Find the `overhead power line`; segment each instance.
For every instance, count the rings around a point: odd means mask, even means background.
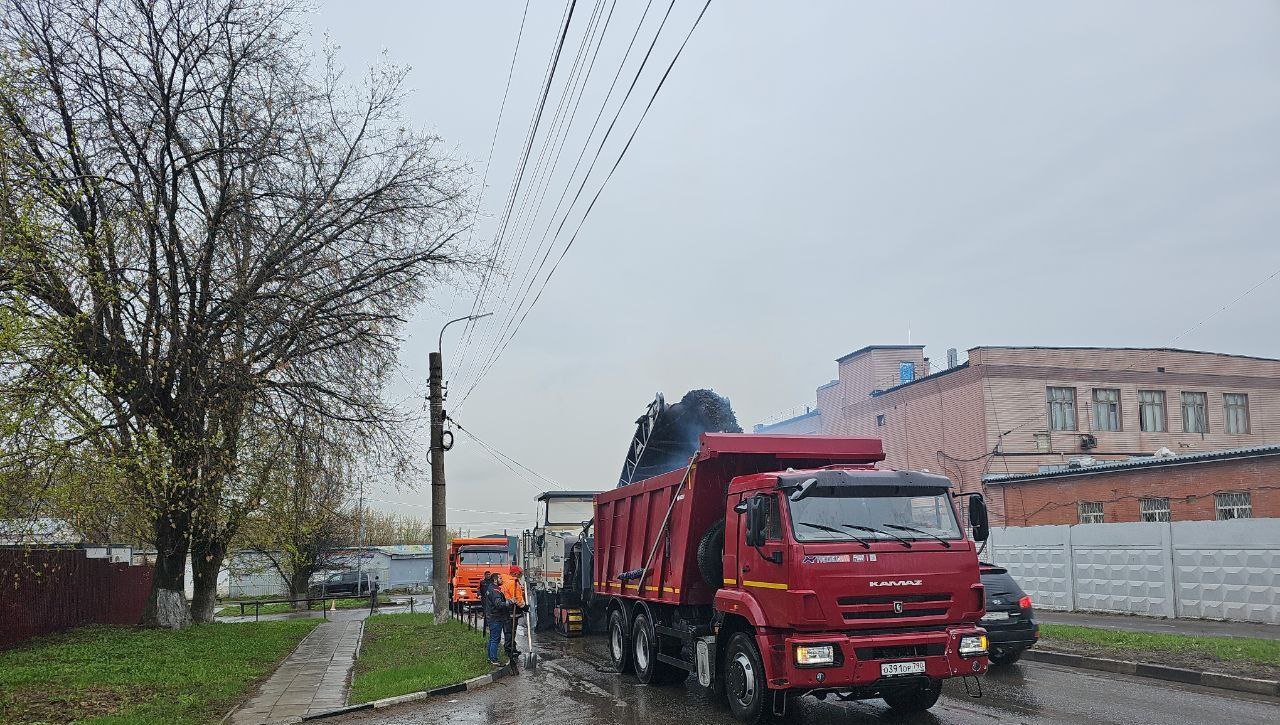
[[[675,0],[671,1],[658,26],[644,56],[641,60],[626,93],[619,104],[611,122],[601,138],[595,153],[556,231],[544,248],[543,244],[561,207],[587,149],[612,96],[652,6],[652,0],[648,1],[599,110],[556,205],[541,236],[534,255],[542,254],[536,270],[530,265],[519,284],[519,301],[508,301],[505,324],[492,335],[493,344],[484,346],[489,348],[472,368],[481,371],[472,378],[474,383],[491,366],[504,338],[527,301],[532,288],[548,261],[556,242],[593,172],[601,154],[645,69],[675,5]],[[463,395],[463,402],[468,397],[474,384]]]
[[[602,182],[575,228],[573,233],[539,287],[536,295],[526,308],[513,329],[500,344],[497,350],[468,389],[459,405],[461,405],[492,368],[522,327],[530,312],[540,299],[548,283],[576,241],[588,217],[631,147],[643,122],[697,27],[700,23],[710,5],[710,0],[707,0],[663,74],[619,155]],[[564,223],[562,219],[561,229]]]
[[[506,205],[490,250],[491,260],[495,260],[500,257],[501,241],[523,178],[536,134],[550,91],[566,36],[570,27],[577,0],[569,0],[562,22],[562,26],[551,56],[540,96],[526,135],[526,139],[520,162],[507,197]],[[476,312],[483,303],[486,290],[492,275],[495,262],[491,262],[482,277],[481,286],[472,305],[472,315]],[[464,339],[463,348],[459,361],[464,357],[471,341],[473,324],[469,321]]]
[[[616,6],[616,0],[611,6],[595,43],[595,47],[580,86],[577,80],[583,57],[593,38],[604,0],[598,0],[585,30],[567,80],[561,93],[551,125],[544,137],[539,157],[534,169],[533,180],[526,191],[517,217],[513,236],[520,241],[512,252],[512,244],[495,239],[495,248],[500,247],[503,251],[494,261],[493,268],[505,268],[510,260],[511,274],[503,275],[505,282],[496,297],[502,301],[499,305],[511,310],[510,297],[511,283],[521,262],[532,227],[536,224],[539,213],[536,211],[528,216],[528,221],[521,232],[521,222],[531,202],[535,210],[540,207],[550,185],[588,83]],[[465,352],[477,352],[466,359],[460,358],[455,372],[460,374],[457,380],[459,386],[464,385],[487,359],[498,337],[492,331],[477,348],[466,346]],[[541,172],[551,146],[556,147],[551,164],[544,176]],[[530,262],[521,280],[522,286],[532,266]],[[564,113],[572,98],[572,110],[568,115]],[[560,119],[567,119],[563,126]]]
[[[534,482],[519,471],[521,470],[554,487],[563,489],[564,485],[549,477],[537,472],[508,455],[499,451],[481,439],[477,435],[465,428],[450,416],[448,421],[488,452],[493,458],[506,467],[527,483],[536,488],[541,492],[543,487]]]

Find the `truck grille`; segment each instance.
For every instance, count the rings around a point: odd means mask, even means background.
[[[837,599],[837,604],[841,606],[876,605],[891,604],[896,601],[907,603],[936,602],[950,602],[952,598],[949,593],[940,593],[938,594],[911,594],[851,597],[842,597]]]
[[[933,656],[938,656],[945,653],[945,644],[918,644],[912,645],[869,647],[854,649],[858,660],[875,660]]]
[[[945,616],[951,607],[952,597],[950,593],[922,594],[904,594],[896,595],[853,596],[837,598],[837,603],[842,609],[842,615],[845,621],[892,619],[903,619]],[[895,612],[895,606],[902,610]]]
[[[905,609],[900,613],[892,611],[844,612],[843,617],[846,621],[866,619],[893,619],[917,617],[943,616],[949,611],[945,608],[930,608],[928,609]]]

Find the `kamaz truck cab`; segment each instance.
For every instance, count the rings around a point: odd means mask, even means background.
[[[506,538],[456,538],[451,540],[448,559],[451,607],[461,609],[480,605],[479,586],[485,571],[507,574],[510,570],[512,561]]]

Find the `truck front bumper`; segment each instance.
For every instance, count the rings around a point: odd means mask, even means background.
[[[849,635],[845,633],[790,635],[758,635],[758,643],[769,664],[768,685],[770,689],[813,689],[836,690],[890,685],[894,682],[921,678],[940,679],[985,673],[988,668],[988,655],[963,656],[958,651],[961,638],[986,634],[982,627],[962,626],[938,631],[867,635]],[[828,645],[836,646],[835,662],[831,665],[801,666],[796,664],[796,646]],[[893,663],[922,663],[924,670],[897,674],[885,674],[882,665]],[[908,665],[905,669],[917,670],[920,665]]]

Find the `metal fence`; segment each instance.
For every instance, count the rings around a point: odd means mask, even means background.
[[[153,568],[112,562],[105,558],[87,558],[85,550],[9,548],[0,551],[0,648],[10,647],[29,638],[94,623],[133,625],[140,621],[150,588]]]
[[[983,558],[1006,567],[1041,608],[1052,609],[1126,613],[1175,618],[1203,618],[1280,624],[1280,519],[1242,519],[1225,521],[1145,522],[994,528]]]

